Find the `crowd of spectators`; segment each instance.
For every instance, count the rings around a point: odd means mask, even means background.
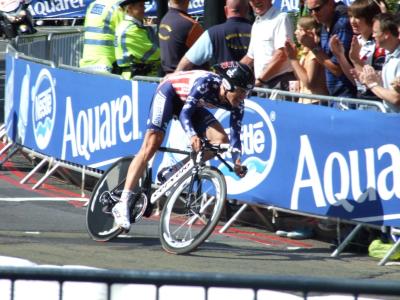
[[[226,22],[212,26],[206,30],[188,14],[189,0],[170,0],[168,12],[158,23],[158,33],[154,33],[157,26],[146,26],[144,19],[144,0],[94,0],[88,8],[85,20],[85,35],[83,56],[79,65],[86,70],[119,74],[125,79],[129,79],[136,75],[162,76],[172,72],[194,69],[208,69],[215,63],[231,60],[240,61],[253,67],[256,75],[256,86],[287,91],[298,91],[302,93],[383,101],[389,111],[396,112],[400,111],[400,84],[398,62],[400,54],[398,49],[399,35],[397,30],[400,18],[389,12],[385,0],[355,0],[348,8],[342,1],[328,0],[307,0],[301,2],[301,15],[297,20],[295,35],[293,33],[293,23],[288,14],[280,11],[272,5],[272,0],[226,0],[225,10]],[[302,98],[297,101],[303,103],[319,103],[318,101]]]

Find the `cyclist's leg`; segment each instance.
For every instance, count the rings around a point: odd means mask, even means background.
[[[130,225],[129,216],[129,203],[130,199],[135,200],[135,196],[132,192],[138,183],[140,178],[145,170],[148,162],[154,155],[162,143],[168,124],[172,117],[176,100],[176,96],[175,92],[170,84],[164,84],[159,86],[153,99],[147,125],[148,128],[139,153],[135,156],[130,165],[127,174],[124,189],[121,195],[120,202],[115,205],[112,211],[116,222],[119,226],[124,228],[125,230],[129,230]]]
[[[132,191],[137,184],[141,176],[145,170],[147,166],[148,161],[150,160],[161,145],[163,141],[164,136],[164,132],[152,130],[148,130],[145,135],[143,143],[139,152],[133,159],[129,167],[124,188],[125,192],[127,190]]]
[[[123,191],[120,198],[120,202],[113,207],[112,212],[117,225],[127,231],[130,229],[130,211],[129,206],[133,207],[137,198],[135,194],[132,192],[138,183],[147,166],[147,163],[152,157],[163,141],[164,133],[160,131],[148,130],[146,133],[142,146],[138,154],[133,159],[129,166]]]
[[[132,191],[137,184],[146,167],[149,160],[153,157],[155,153],[161,145],[163,141],[168,124],[172,118],[177,105],[176,96],[175,91],[170,83],[166,82],[165,84],[161,84],[158,88],[152,102],[148,120],[147,123],[147,131],[143,143],[139,152],[134,158],[129,168],[124,188],[123,190]]]

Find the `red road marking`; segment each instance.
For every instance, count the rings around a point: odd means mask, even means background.
[[[249,241],[269,246],[285,246],[294,247],[309,248],[313,248],[313,244],[281,237],[270,234],[239,229],[234,227],[230,227],[227,232],[223,233],[218,233],[222,226],[216,226],[212,234],[213,235],[222,235],[230,237]],[[159,221],[160,217],[159,215],[153,215],[149,218],[154,221]]]
[[[253,232],[240,229],[234,227],[230,227],[227,232],[222,234],[241,236],[239,235],[244,235],[244,237],[253,239],[254,241],[258,240],[261,242],[266,240],[271,244],[288,244],[292,246],[299,247],[308,248],[312,248],[312,244],[300,241],[280,237],[273,235],[260,232]],[[218,227],[222,228],[221,226],[217,226],[218,230],[220,229]],[[245,237],[249,235],[252,237]]]
[[[13,174],[18,180],[6,175],[0,173],[0,177],[5,181],[16,187],[19,187],[25,190],[28,190],[32,192],[46,196],[55,197],[60,196],[60,193],[67,196],[72,197],[81,197],[81,194],[65,189],[60,188],[56,186],[47,183],[43,183],[42,187],[46,187],[46,190],[42,190],[38,189],[34,190],[29,186],[25,184],[20,184],[20,180],[26,176],[26,173],[19,171],[11,161],[8,161],[2,166]],[[29,182],[34,184],[38,182],[38,180],[31,178]],[[78,202],[80,201],[75,201]]]

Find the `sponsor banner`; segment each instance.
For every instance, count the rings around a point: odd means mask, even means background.
[[[224,173],[227,182],[229,197],[247,202],[270,205],[318,215],[335,217],[380,225],[400,226],[400,171],[397,167],[400,163],[399,114],[386,114],[370,111],[340,111],[332,108],[278,101],[269,101],[259,98],[250,98],[246,102],[242,133],[242,163],[248,167],[248,175],[242,179],[228,171],[225,165],[215,158],[212,163]],[[169,146],[178,145],[185,146],[188,142],[182,139],[182,129],[175,125],[168,136]],[[229,113],[223,110],[217,110],[215,114],[229,134]],[[165,154],[163,164],[174,163],[183,158],[170,154]]]
[[[29,9],[33,17],[37,19],[54,18],[83,18],[85,15],[87,7],[93,0],[32,0],[29,6]]]
[[[140,98],[144,101],[138,102],[139,83],[106,76],[99,76],[63,70],[54,68],[20,59],[16,59],[8,54],[6,58],[7,70],[7,79],[5,116],[8,134],[13,140],[34,150],[56,158],[80,164],[102,169],[114,159],[137,152],[142,137],[146,127],[147,116],[155,84],[149,83],[140,84],[152,86],[140,91]]]
[[[85,17],[87,6],[94,0],[32,0],[29,6],[29,9],[33,17],[37,19],[54,18],[83,18]],[[274,0],[272,5],[284,12],[293,12],[298,11],[299,4],[299,0]],[[204,12],[204,0],[191,0],[189,3],[188,13],[194,15],[202,15]],[[157,12],[157,5],[156,0],[152,0],[145,3],[145,14],[148,16],[156,16]]]
[[[29,9],[33,17],[37,19],[52,18],[81,18],[85,17],[87,7],[94,0],[32,0],[29,6]],[[188,14],[202,14],[204,9],[204,0],[191,0],[189,4]],[[147,16],[156,16],[157,5],[155,0],[145,2],[145,12]]]
[[[249,170],[247,176],[242,180],[224,170],[224,165],[219,165],[226,175],[229,193],[231,197],[258,203],[270,204],[299,211],[331,216],[371,223],[400,226],[400,171],[398,167],[400,163],[399,114],[386,114],[370,111],[341,111],[331,108],[285,102],[276,102],[259,99],[247,100],[242,135],[243,155],[242,160]],[[228,114],[217,111],[224,128],[228,128]]]
[[[189,2],[188,13],[194,15],[196,15],[203,14],[204,10],[204,1],[206,0],[190,0]],[[150,0],[145,3],[145,12],[147,16],[156,16],[157,14],[157,1],[155,0]]]
[[[275,7],[283,12],[298,12],[299,10],[299,6],[300,0],[274,0],[272,2]]]
[[[245,178],[239,179],[215,159],[210,162],[219,167],[226,177],[230,198],[320,215],[336,217],[368,223],[400,226],[400,145],[399,114],[387,114],[371,111],[341,111],[331,108],[280,101],[271,101],[254,97],[246,101],[242,134],[243,162],[249,170]],[[152,96],[157,85],[153,83],[135,82],[53,68],[21,59],[16,59],[6,54],[6,74],[5,117],[8,135],[15,141],[42,153],[74,163],[105,169],[115,158],[136,153],[141,145]],[[166,141],[170,147],[186,147],[188,141],[182,138],[184,134],[178,122],[168,132]],[[229,134],[229,113],[222,110],[214,110],[215,114]],[[166,154],[158,156],[154,169],[169,161],[178,161],[182,158]]]
[[[299,10],[299,0],[273,0],[272,2],[275,7],[280,10],[284,12],[295,12]],[[204,4],[205,0],[191,0],[189,3],[188,13],[194,15],[202,15],[204,12]],[[146,5],[146,14],[150,16],[155,16],[156,14],[157,5],[156,0],[151,0],[153,1],[149,1]]]

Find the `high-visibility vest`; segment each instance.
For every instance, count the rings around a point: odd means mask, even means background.
[[[123,78],[130,79],[131,77],[130,71],[125,70],[130,66],[136,64],[142,64],[151,65],[151,71],[146,74],[140,74],[143,75],[156,76],[160,65],[160,52],[155,33],[154,32],[151,27],[145,26],[135,19],[129,16],[125,16],[125,18],[117,27],[115,37],[115,55],[118,67],[125,69],[122,73]]]
[[[84,26],[84,45],[82,57],[80,61],[80,67],[98,66],[107,68],[111,71],[112,64],[115,62],[115,55],[114,46],[115,30],[117,26],[123,19],[123,12],[118,4],[121,0],[96,0],[89,5],[86,14]]]

